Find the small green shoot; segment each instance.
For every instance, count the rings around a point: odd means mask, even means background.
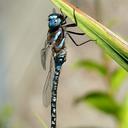
[[[34,113],[34,115],[36,118],[40,123],[42,127],[43,128],[48,128],[48,127],[44,121],[42,119],[37,113]]]
[[[127,72],[123,69],[122,68],[118,68],[112,73],[110,79],[111,77],[110,82],[110,91],[113,93],[117,92],[120,88],[122,84],[123,83],[127,76]]]

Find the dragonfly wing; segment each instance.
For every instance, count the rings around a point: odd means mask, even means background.
[[[51,100],[50,101],[51,93],[51,77],[50,79],[51,75],[49,72],[48,75],[43,89],[43,103],[45,107],[49,107],[47,106],[49,105]]]
[[[50,69],[47,76],[44,87],[43,88],[43,103],[45,107],[48,107],[49,103],[50,105],[51,99],[51,90],[53,77],[54,69],[53,58],[51,57],[50,65]]]
[[[43,69],[46,69],[46,59],[47,53],[47,49],[43,48],[41,51],[41,63],[43,67]]]
[[[45,41],[45,45],[43,49],[41,49],[41,63],[43,67],[44,70],[46,70],[46,63],[47,55],[49,48],[48,46],[47,48],[47,41]]]

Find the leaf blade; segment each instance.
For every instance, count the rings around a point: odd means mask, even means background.
[[[121,86],[123,82],[126,78],[127,77],[127,73],[124,69],[120,68],[117,68],[112,74],[110,80],[110,90],[113,94],[114,93],[119,90],[119,89]]]
[[[78,68],[85,68],[86,69],[95,71],[104,76],[107,74],[107,70],[103,65],[96,62],[92,60],[79,60],[79,61],[75,63],[75,67]]]
[[[117,118],[118,118],[118,112],[120,108],[118,104],[111,96],[104,92],[98,91],[94,91],[96,92],[92,92],[81,97],[76,100],[76,103],[83,102],[88,104],[94,107],[99,110],[108,114],[112,114],[113,115]]]

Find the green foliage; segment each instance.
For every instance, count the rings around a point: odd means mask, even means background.
[[[124,80],[126,79],[127,73],[124,69],[120,68],[118,68],[112,73],[110,79],[111,77],[110,82],[110,91],[113,93],[118,91],[118,88],[119,90]]]
[[[11,106],[6,105],[5,107],[4,105],[4,107],[0,109],[0,128],[7,128],[8,122],[12,115],[13,111],[11,107]]]
[[[91,60],[81,60],[75,63],[75,67],[79,68],[83,68],[93,71],[95,71],[104,76],[107,74],[107,70],[104,65],[100,64],[95,61]]]
[[[107,113],[107,114],[111,114],[115,116],[115,117],[119,117],[117,116],[118,114],[119,108],[120,108],[118,104],[111,96],[104,92],[98,91],[96,92],[90,92],[90,93],[85,95],[81,97],[76,100],[77,103],[82,102],[87,103],[101,111]]]

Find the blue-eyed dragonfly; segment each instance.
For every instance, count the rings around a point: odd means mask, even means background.
[[[61,13],[56,13],[55,9],[48,17],[48,25],[49,29],[47,34],[47,38],[45,42],[45,45],[43,49],[41,49],[41,62],[44,70],[45,68],[46,70],[46,64],[47,54],[50,48],[52,54],[51,55],[50,64],[50,68],[46,79],[45,84],[43,88],[43,102],[46,107],[51,103],[51,128],[56,128],[56,110],[57,94],[57,90],[59,77],[63,63],[66,61],[66,56],[67,52],[66,51],[65,42],[66,36],[70,36],[69,37],[73,43],[77,46],[80,46],[86,43],[95,40],[88,40],[82,43],[78,44],[76,42],[71,35],[71,34],[78,35],[85,35],[85,33],[80,33],[72,31],[67,30],[67,28],[73,27],[77,27],[77,19],[75,15],[75,9],[73,9],[73,15],[75,23],[67,24],[66,20],[67,18],[60,9]]]

